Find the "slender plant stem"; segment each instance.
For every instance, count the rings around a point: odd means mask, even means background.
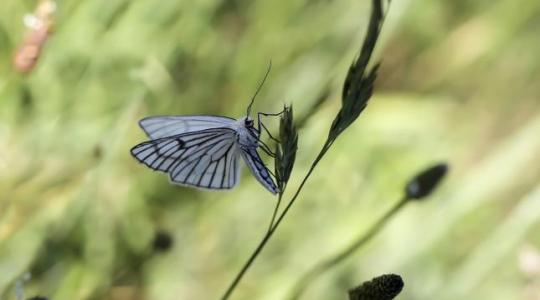
[[[408,198],[404,197],[398,202],[388,211],[375,222],[367,232],[363,233],[356,238],[346,247],[341,250],[333,256],[316,264],[316,265],[307,271],[297,282],[294,286],[288,298],[290,300],[298,299],[309,286],[320,276],[340,263],[373,238],[400,209],[408,202]]]
[[[292,205],[295,201],[303,188],[305,184],[318,164],[322,158],[326,153],[332,144],[333,142],[327,141],[324,145],[309,169],[295,193],[285,208],[281,213],[276,221],[274,226],[271,227],[263,237],[254,251],[244,265],[240,271],[236,276],[226,291],[221,298],[223,300],[229,299],[229,298],[247,271],[261,252],[264,247],[275,231],[289,210]]]
[[[267,232],[269,232],[272,230],[274,223],[276,217],[279,210],[280,205],[282,201],[282,198],[283,194],[284,193],[280,192],[277,202],[272,215],[268,230]]]
[[[297,190],[289,202],[280,215],[271,231],[275,231],[278,226],[286,215],[289,210],[296,200],[298,196],[303,188],[306,182],[311,175],[315,168],[326,153],[329,149],[332,144],[332,143],[327,141],[312,164]]]
[[[256,248],[220,299],[224,300],[228,299],[231,295],[247,271],[259,255],[290,209],[295,202],[298,196],[317,165],[331,147],[334,141],[344,129],[350,125],[358,116],[365,106],[371,95],[372,86],[376,69],[372,69],[366,76],[365,71],[380,32],[380,28],[385,16],[379,15],[382,13],[381,0],[372,0],[373,6],[367,33],[361,49],[359,58],[355,60],[348,73],[353,72],[353,74],[348,74],[349,81],[346,81],[346,85],[350,84],[352,79],[355,83],[357,91],[353,94],[361,98],[357,99],[348,98],[343,100],[343,103],[348,105],[342,107],[334,120],[327,139],[319,153],[315,159],[301,183],[283,211],[279,213],[280,200],[279,199],[269,228]],[[368,233],[366,240],[377,231],[375,228],[374,232]],[[359,101],[359,103],[352,105],[350,101],[354,101]],[[279,217],[275,221],[275,216],[279,214]]]

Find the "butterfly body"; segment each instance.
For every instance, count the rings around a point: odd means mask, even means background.
[[[237,133],[237,140],[238,146],[243,147],[253,147],[257,148],[259,141],[259,131],[254,127],[252,119],[248,117],[244,117],[237,120],[231,125],[231,129],[235,130]]]
[[[232,189],[239,181],[240,172],[239,159],[243,159],[256,179],[271,193],[277,194],[278,190],[269,172],[257,152],[259,145],[260,130],[255,128],[253,119],[245,117],[236,120],[231,118],[218,116],[159,116],[142,119],[139,124],[151,140],[139,144],[131,149],[132,155],[142,163],[154,170],[168,173],[171,183],[207,189]]]

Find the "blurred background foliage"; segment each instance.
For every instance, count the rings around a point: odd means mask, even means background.
[[[323,141],[339,103],[341,83],[362,39],[369,12],[369,1],[347,0],[200,1],[58,0],[53,29],[34,68],[27,75],[16,71],[11,62],[29,30],[22,22],[25,15],[34,11],[38,1],[2,0],[0,12],[0,292],[4,299],[14,299],[14,282],[29,271],[33,278],[24,286],[27,296],[38,294],[54,299],[218,299],[267,228],[275,199],[245,172],[240,185],[232,192],[206,192],[169,185],[167,178],[140,165],[129,155],[130,147],[146,138],[136,124],[141,117],[162,114],[216,114],[241,117],[271,58],[274,69],[256,102],[256,111],[278,112],[285,103],[294,103],[297,118],[307,118],[300,132],[298,159],[289,187],[296,187]],[[303,299],[346,299],[346,290],[369,278],[388,272],[402,274],[406,287],[398,299],[540,299],[540,166],[540,57],[540,0],[455,0],[451,1],[393,0],[377,56],[383,60],[374,98],[361,118],[338,141],[313,176],[288,218],[235,292],[234,299],[281,299],[304,270],[337,251],[397,202],[409,177],[436,160],[448,160],[453,170],[442,188],[427,201],[407,206],[378,237],[340,267],[327,274],[307,291]],[[152,250],[156,232],[170,233],[174,244],[166,251]],[[320,97],[326,100],[313,110]]]

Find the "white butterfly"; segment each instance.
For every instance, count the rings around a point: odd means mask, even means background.
[[[132,155],[139,161],[152,169],[168,173],[171,183],[207,189],[231,189],[236,186],[239,181],[240,171],[239,160],[241,156],[256,179],[269,191],[274,194],[278,194],[278,189],[268,170],[257,152],[259,146],[267,153],[271,153],[266,145],[260,141],[261,126],[265,128],[261,121],[261,115],[278,115],[258,113],[258,128],[255,128],[253,119],[249,115],[253,101],[259,90],[260,85],[247,109],[247,116],[237,120],[228,117],[203,115],[197,116],[159,116],[142,119],[139,124],[151,140],[139,144],[131,149]]]

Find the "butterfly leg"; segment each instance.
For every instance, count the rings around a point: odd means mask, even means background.
[[[261,141],[259,141],[260,149],[262,149],[264,153],[273,158],[277,157],[276,156],[276,154],[270,150],[270,147],[263,142]]]
[[[262,125],[262,127],[268,135],[270,138],[272,140],[277,143],[281,143],[280,142],[277,138],[273,137],[269,130],[268,129],[264,124],[264,123],[261,122],[260,124],[260,128]]]
[[[280,141],[274,137],[272,135],[268,129],[264,124],[261,117],[264,116],[279,116],[284,113],[285,110],[280,111],[282,112],[276,113],[265,113],[259,112],[257,113],[258,119],[258,131],[261,132],[261,128],[265,130],[265,131],[274,142],[280,143]]]

